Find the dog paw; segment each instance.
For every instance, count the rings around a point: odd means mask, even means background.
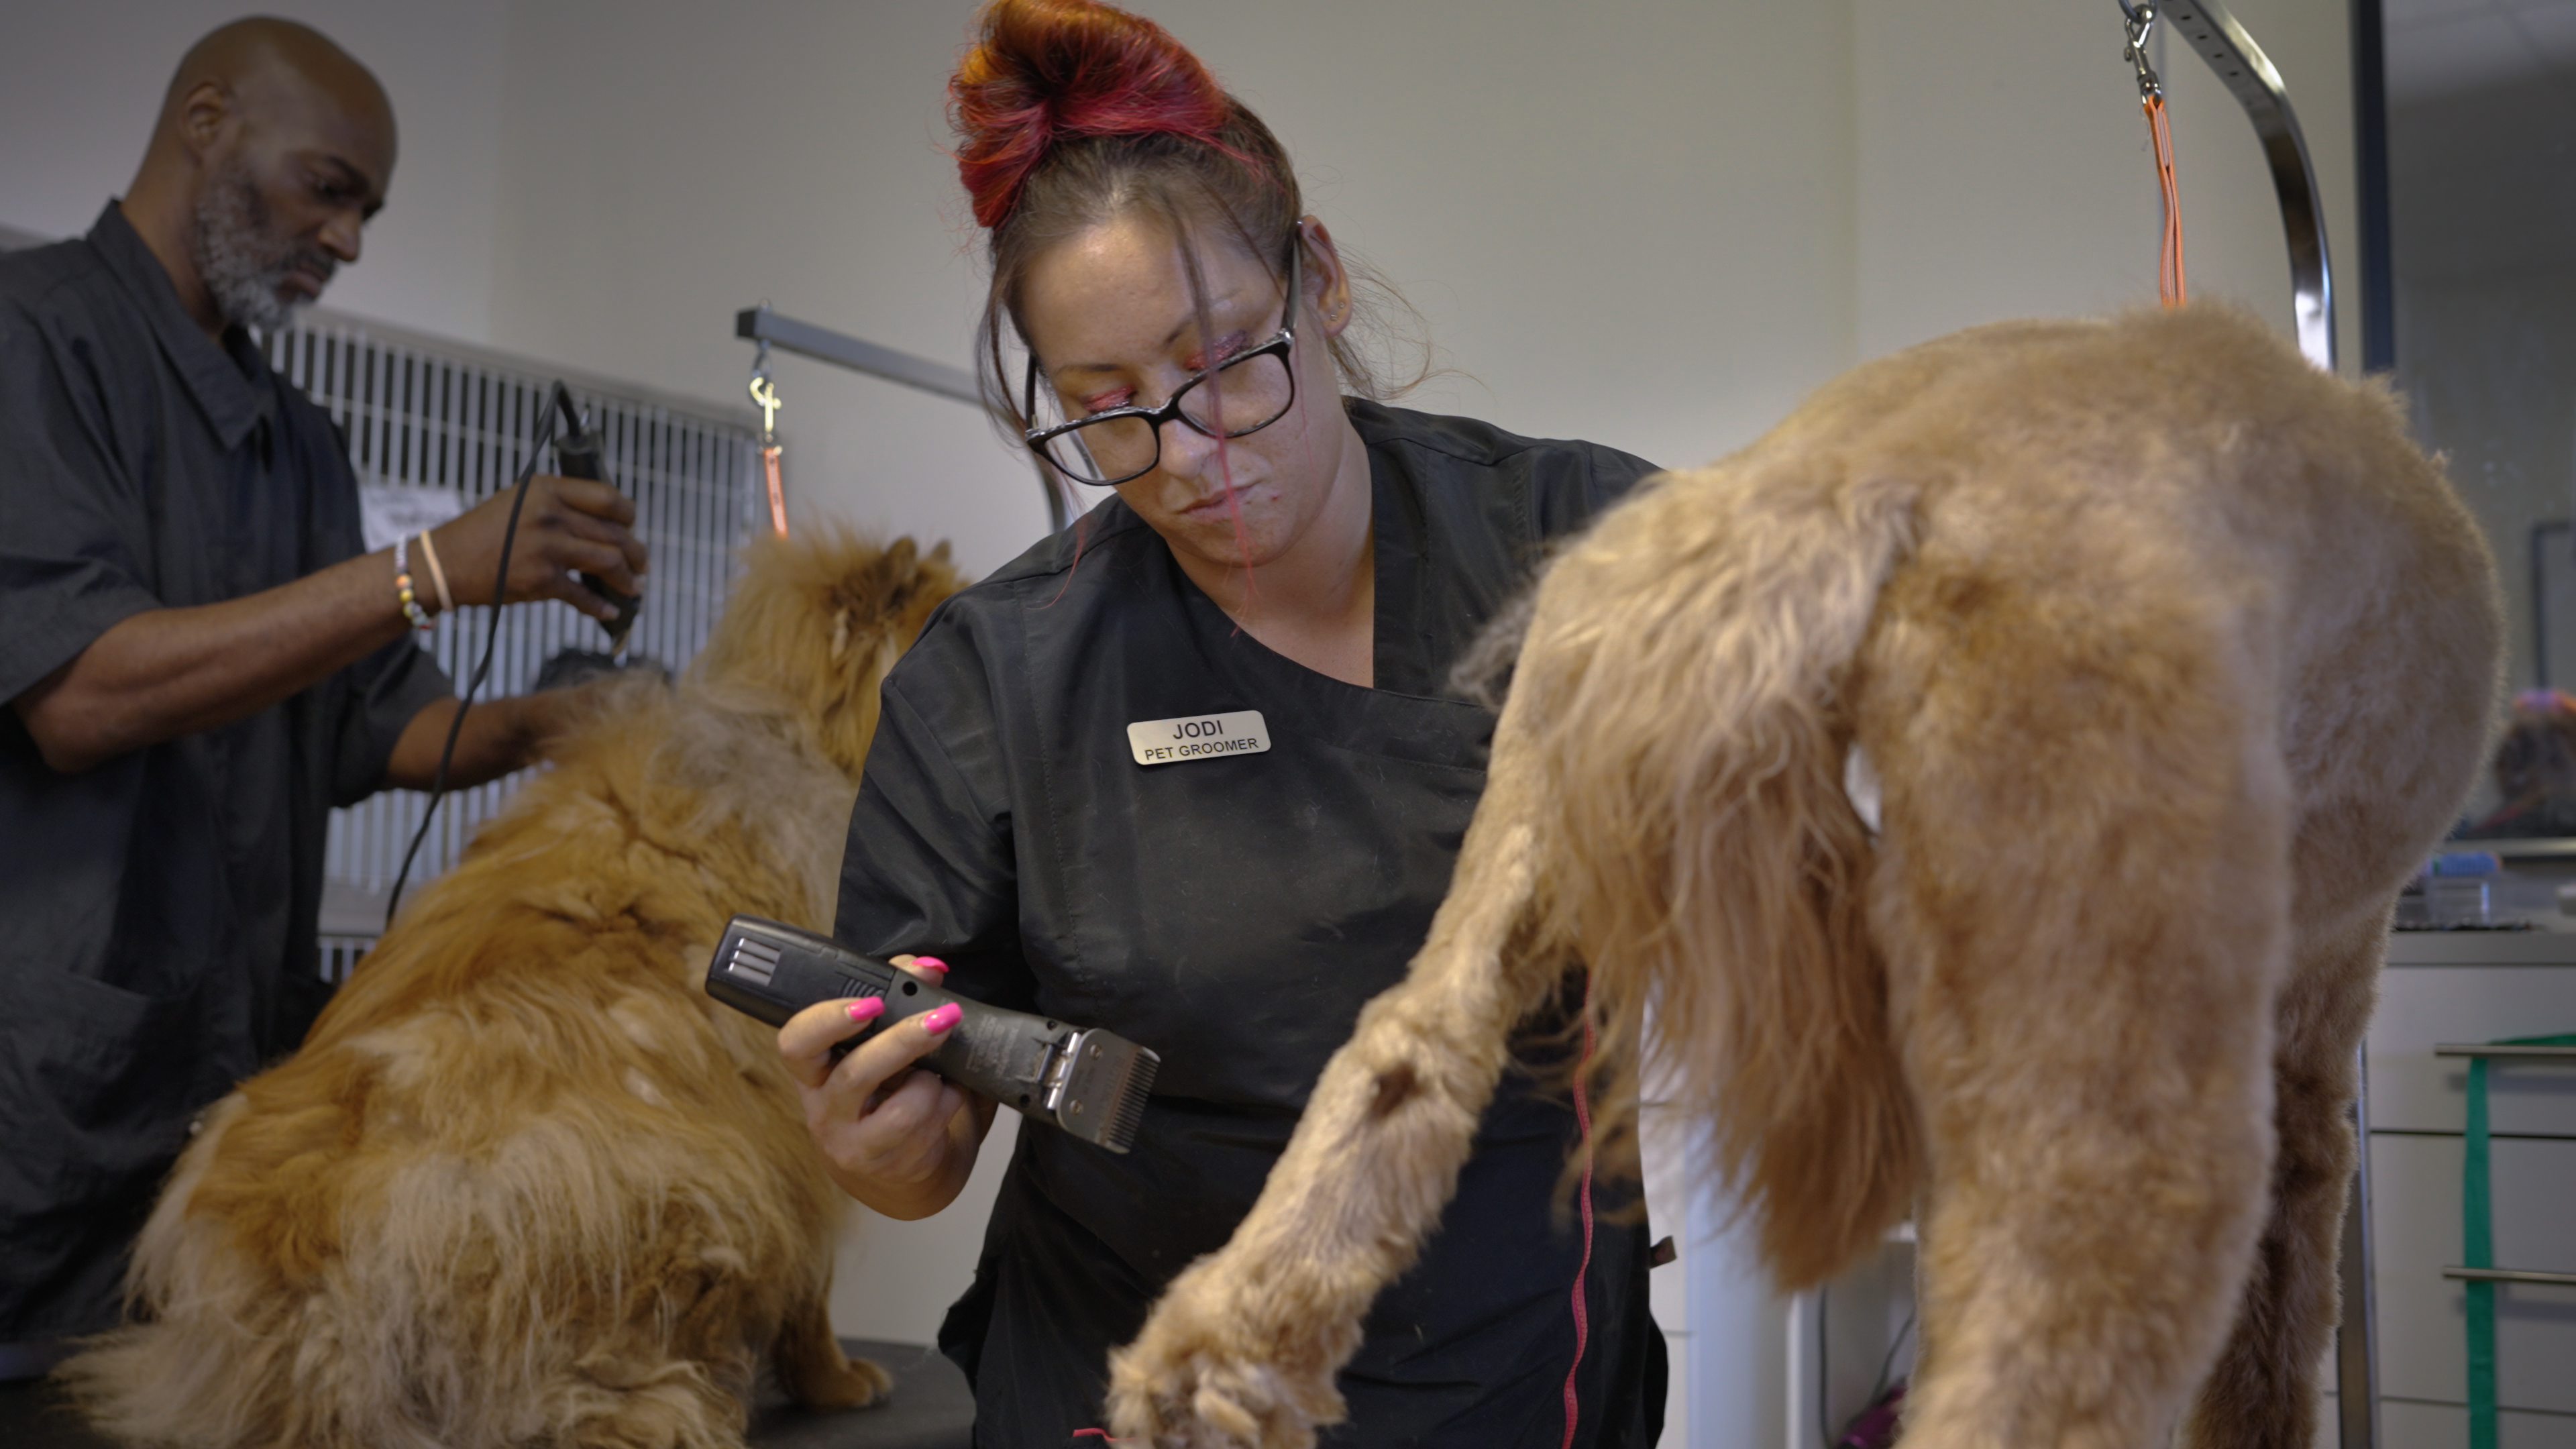
[[[886,1399],[895,1384],[891,1374],[874,1362],[846,1355],[836,1340],[825,1330],[789,1334],[781,1339],[774,1365],[781,1384],[792,1400],[809,1409],[830,1410],[866,1407]],[[826,1322],[817,1316],[815,1325]]]
[[[885,1369],[871,1361],[854,1357],[846,1360],[846,1370],[817,1386],[809,1406],[819,1408],[854,1408],[870,1406],[886,1399],[895,1381]]]
[[[1312,1449],[1317,1426],[1340,1421],[1344,1409],[1330,1369],[1311,1347],[1281,1343],[1261,1333],[1252,1316],[1200,1308],[1186,1274],[1155,1312],[1136,1342],[1112,1355],[1109,1412],[1113,1436],[1162,1449]]]

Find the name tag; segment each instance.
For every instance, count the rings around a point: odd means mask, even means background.
[[[1271,747],[1263,717],[1259,710],[1226,713],[1131,723],[1126,729],[1134,759],[1141,766],[1269,751]]]

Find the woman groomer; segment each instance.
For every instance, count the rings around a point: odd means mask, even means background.
[[[1650,466],[1618,452],[1382,407],[1346,348],[1352,281],[1275,139],[1158,26],[1102,6],[1003,0],[952,83],[962,171],[992,250],[984,355],[1054,466],[1117,497],[945,606],[892,673],[851,828],[835,934],[863,953],[937,952],[958,993],[1115,1031],[1161,1053],[1155,1094],[1126,1156],[1044,1129],[1019,1133],[972,1288],[945,1321],[940,1344],[975,1380],[979,1444],[1003,1449],[1096,1442],[1106,1365],[1174,1273],[1230,1236],[1289,1137],[1307,1093],[1367,999],[1396,982],[1426,934],[1481,787],[1491,714],[1443,694],[1450,663],[1519,587],[1549,538],[1577,528]],[[1644,1447],[1661,1423],[1664,1355],[1646,1305],[1643,1225],[1602,1225],[1590,1251],[1553,1196],[1577,1123],[1565,1103],[1515,1074],[1489,1111],[1455,1199],[1417,1267],[1379,1300],[1341,1384],[1351,1415],[1327,1443],[1500,1449],[1564,1444],[1570,1373],[1581,1445]],[[780,1035],[820,1148],[851,1195],[896,1218],[940,1211],[966,1181],[995,1106],[910,1066],[952,1021],[917,1017],[829,1064],[855,1013],[838,1002],[801,1013]],[[1004,318],[1034,354],[1026,375],[1001,377]],[[1231,752],[1154,751],[1222,729]],[[1572,1291],[1580,1272],[1589,1328],[1579,1363]]]

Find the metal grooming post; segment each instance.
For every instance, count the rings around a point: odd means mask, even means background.
[[[2302,353],[2317,367],[2332,373],[2338,360],[2332,274],[2324,216],[2306,143],[2278,70],[2219,0],[2169,0],[2145,6],[2121,0],[2122,9],[2134,19],[2142,13],[2170,24],[2179,40],[2201,57],[2246,113],[2261,143],[2283,219],[2291,269],[2296,333]],[[2376,1338],[2375,1288],[2370,1258],[2371,1222],[2366,1060],[2356,1066],[2361,1089],[2353,1112],[2359,1152],[2339,1257],[2342,1308],[2336,1354],[2340,1449],[2376,1449],[2380,1440],[2375,1358]]]
[[[2166,0],[2161,11],[2177,36],[2201,57],[2246,113],[2263,148],[2284,225],[2292,279],[2296,335],[2303,354],[2318,367],[2332,373],[2338,359],[2331,262],[2323,212],[2308,148],[2278,70],[2219,0]],[[2355,1102],[2356,1168],[2342,1234],[2339,1267],[2342,1304],[2336,1354],[2340,1449],[2376,1449],[2380,1441],[2376,1367],[2375,1281],[2370,1260],[2372,1238],[2366,1061],[2356,1064],[2360,1093]]]
[[[2262,146],[2282,216],[2290,262],[2296,332],[2302,353],[2319,368],[2332,373],[2338,359],[2332,271],[2324,218],[2308,148],[2279,73],[2252,38],[2218,0],[2167,0],[2163,13],[2177,36],[2202,58],[2246,113]],[[2355,1103],[2356,1165],[2339,1251],[2341,1315],[2335,1352],[2340,1449],[2376,1449],[2380,1441],[2376,1365],[2376,1319],[2366,1073],[2366,1061],[2355,1064],[2360,1091]]]
[[[2166,0],[2154,10],[2202,58],[2246,113],[2262,146],[2283,219],[2291,266],[2296,333],[2302,353],[2323,370],[2333,371],[2337,352],[2331,267],[2324,218],[2307,146],[2279,73],[2252,38],[2218,0]]]
[[[988,413],[992,411],[972,375],[963,369],[922,358],[776,313],[765,304],[737,312],[736,335],[740,338],[820,360],[955,400]],[[1052,530],[1060,530],[1068,520],[1067,504],[1042,462],[1037,465]]]
[[[2340,1449],[2378,1449],[2380,1420],[2377,1391],[2375,1279],[2371,1265],[2372,1224],[2367,1054],[2363,1049],[2355,1066],[2358,1088],[2353,1115],[2357,1151],[2354,1177],[2342,1229],[2338,1263],[2342,1305],[2336,1344],[2337,1407]]]

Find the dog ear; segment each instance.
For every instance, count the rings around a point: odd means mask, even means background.
[[[865,564],[834,581],[829,587],[827,605],[834,621],[829,659],[838,665],[849,652],[855,636],[872,631],[889,611],[889,595],[900,592],[896,580],[908,559],[908,540],[899,540],[896,545],[868,559]]]

